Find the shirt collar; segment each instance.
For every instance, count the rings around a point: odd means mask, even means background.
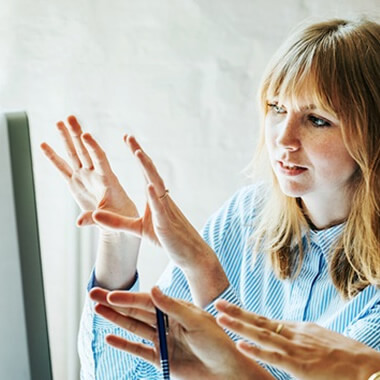
[[[340,224],[336,225],[326,229],[321,230],[305,229],[302,234],[309,237],[310,243],[313,243],[319,247],[327,260],[328,259],[331,248],[337,241],[341,235],[345,226],[345,222]]]

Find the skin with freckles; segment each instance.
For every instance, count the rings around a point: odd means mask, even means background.
[[[265,119],[265,133],[266,145],[271,165],[282,190],[288,196],[301,198],[310,218],[315,226],[323,228],[327,225],[337,223],[348,215],[350,199],[349,185],[356,168],[355,162],[349,154],[342,137],[342,126],[335,116],[315,106],[305,98],[298,100],[296,105],[286,100],[279,104],[278,99],[268,100],[267,113]],[[333,203],[335,208],[330,208]]]

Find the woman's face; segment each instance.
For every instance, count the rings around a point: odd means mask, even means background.
[[[297,99],[297,106],[286,101],[281,105],[276,98],[268,100],[268,110],[265,120],[265,132],[266,144],[272,167],[282,190],[287,196],[304,198],[311,196],[315,199],[334,199],[338,196],[344,196],[344,192],[356,168],[356,164],[349,154],[343,141],[341,126],[338,120],[332,115],[310,103],[306,99]]]

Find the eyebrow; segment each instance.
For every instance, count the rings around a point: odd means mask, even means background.
[[[306,105],[299,108],[302,111],[310,110],[314,110],[318,108],[315,104],[308,104],[310,105]],[[278,106],[279,104],[279,101],[277,99],[273,101],[276,102]],[[287,107],[283,104],[280,105],[281,107]]]
[[[318,107],[314,104],[308,104],[310,105],[303,106],[299,109],[302,110],[313,110],[317,108]]]

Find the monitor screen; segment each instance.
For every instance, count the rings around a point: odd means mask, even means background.
[[[2,297],[0,319],[0,368],[1,378],[8,379],[17,379],[48,380],[52,379],[48,334],[39,240],[32,161],[30,143],[28,121],[26,113],[22,112],[0,114],[0,253],[1,260],[0,271],[0,288],[2,292]]]

